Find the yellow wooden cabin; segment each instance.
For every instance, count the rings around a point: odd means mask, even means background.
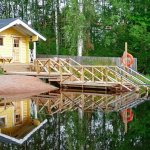
[[[42,40],[46,41],[46,38],[32,28],[27,24],[21,20],[17,18],[11,18],[7,19],[1,19],[0,22],[0,61],[7,60],[10,62],[29,63],[33,61],[36,57],[36,42],[40,40]],[[29,44],[31,41],[33,45],[33,49],[31,49],[29,48]]]

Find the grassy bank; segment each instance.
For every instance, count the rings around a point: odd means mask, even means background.
[[[0,67],[0,75],[4,74],[3,73],[3,71]]]
[[[147,78],[150,79],[150,75],[148,74],[144,76]]]

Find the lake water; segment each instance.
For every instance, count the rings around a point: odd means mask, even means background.
[[[39,150],[135,150],[150,150],[150,104],[148,94],[144,93],[144,94],[134,92],[121,94],[118,95],[105,93],[96,93],[63,91],[59,91],[56,93],[51,93],[48,95],[37,96],[20,101],[14,100],[5,102],[1,99],[0,108],[0,119],[1,133],[18,140],[21,139],[30,133],[43,121],[47,118],[47,123],[30,136],[22,145],[12,144],[12,142],[6,138],[5,140],[1,137],[0,149],[5,150],[22,150],[26,149]],[[123,117],[123,112],[128,110],[130,111],[128,115]],[[128,122],[126,117],[128,117]]]

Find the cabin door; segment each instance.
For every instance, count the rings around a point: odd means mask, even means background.
[[[22,120],[21,117],[22,117],[21,114],[22,109],[21,108],[21,102],[19,101],[15,101],[17,102],[13,102],[14,108],[14,121],[15,125],[20,124]]]
[[[13,40],[13,55],[14,53],[13,58],[14,62],[20,62],[20,38],[16,37],[14,37]]]

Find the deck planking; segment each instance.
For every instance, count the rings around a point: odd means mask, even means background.
[[[86,89],[93,90],[91,89],[109,91],[120,91],[120,85],[117,83],[110,82],[106,83],[102,82],[98,82],[86,81],[88,82],[82,81],[65,81],[67,82],[62,82],[61,85],[63,88],[73,88]],[[122,91],[124,90],[126,89],[122,89]]]

